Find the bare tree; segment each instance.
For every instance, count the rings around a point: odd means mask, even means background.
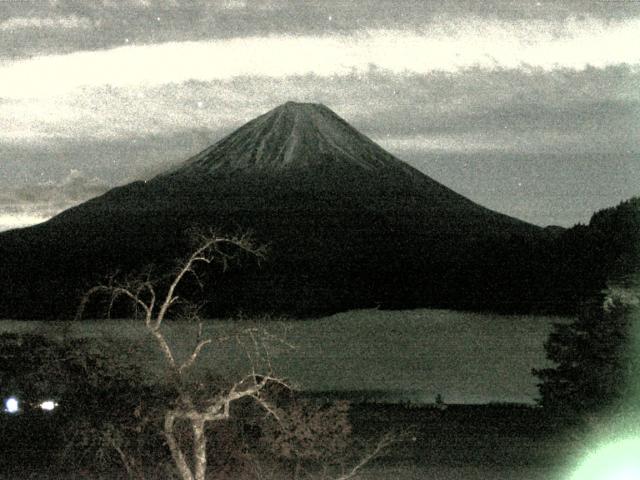
[[[198,322],[198,336],[189,354],[184,359],[178,359],[175,350],[167,339],[163,326],[170,310],[181,301],[177,291],[188,275],[202,286],[198,266],[219,263],[225,270],[230,262],[242,251],[259,259],[264,256],[264,248],[256,245],[248,235],[224,236],[209,232],[194,234],[195,246],[191,254],[179,263],[175,271],[168,277],[153,278],[150,268],[145,274],[121,282],[112,277],[108,283],[95,286],[84,295],[75,319],[81,319],[87,303],[94,295],[101,294],[109,296],[109,310],[116,300],[123,298],[131,303],[137,310],[142,312],[145,326],[160,350],[171,379],[177,388],[178,398],[164,413],[163,432],[174,463],[183,480],[205,480],[207,465],[207,458],[205,429],[208,423],[226,420],[230,417],[231,404],[243,398],[251,398],[272,414],[276,414],[262,393],[267,385],[274,382],[284,383],[272,375],[270,367],[264,372],[256,372],[256,362],[252,362],[251,372],[222,391],[203,399],[195,399],[185,381],[188,370],[192,368],[204,349],[213,342],[213,338],[202,338],[202,322],[197,309],[189,309],[189,316]],[[190,425],[193,450],[190,462],[181,445],[175,429],[177,421],[185,421]],[[253,332],[248,333],[257,349],[258,343]]]
[[[247,356],[251,370],[242,379],[214,392],[205,388],[204,393],[189,383],[189,372],[197,362],[205,348],[211,347],[215,339],[203,337],[203,324],[199,308],[189,301],[182,301],[178,293],[188,277],[203,288],[200,267],[217,263],[225,270],[233,259],[244,253],[261,260],[265,254],[264,247],[256,245],[248,235],[226,236],[210,231],[205,233],[199,232],[193,234],[194,246],[190,255],[177,263],[175,270],[170,275],[154,276],[151,266],[142,274],[120,280],[114,275],[105,283],[95,286],[86,292],[77,311],[76,320],[80,320],[91,298],[97,295],[107,296],[109,314],[117,301],[124,300],[135,308],[137,318],[141,316],[147,331],[161,352],[170,382],[176,389],[177,398],[167,403],[162,413],[162,430],[174,464],[182,480],[205,480],[207,469],[207,443],[206,428],[208,424],[230,419],[232,403],[248,398],[254,401],[276,420],[284,433],[295,416],[271,405],[267,395],[268,386],[276,384],[288,389],[288,384],[274,375],[265,341],[275,337],[255,329],[247,329],[235,338]],[[198,334],[190,351],[180,359],[168,338],[164,327],[166,319],[178,312],[196,323]],[[339,480],[352,479],[359,475],[363,467],[376,458],[399,437],[386,435],[371,449],[366,451],[351,468],[343,472]],[[117,442],[112,445],[131,478],[142,478],[136,463],[120,448]],[[184,441],[183,430],[177,428],[178,422],[188,425],[190,441]],[[185,442],[192,447],[191,455],[185,452]],[[314,446],[310,452],[298,452],[303,456],[313,455]],[[324,416],[314,420],[321,423],[331,417]],[[299,419],[301,428],[310,420]]]

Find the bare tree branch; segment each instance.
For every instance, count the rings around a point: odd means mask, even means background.
[[[193,365],[201,351],[206,345],[212,343],[212,339],[207,339],[199,342],[196,346],[191,354],[188,359],[183,362],[178,369],[178,373],[182,373],[185,370],[189,368]]]
[[[364,467],[372,461],[382,455],[384,451],[394,444],[403,441],[402,436],[391,433],[387,433],[380,438],[372,450],[364,455],[348,472],[336,478],[335,480],[349,480],[357,477],[362,469]]]

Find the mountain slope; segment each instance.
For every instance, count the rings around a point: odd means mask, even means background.
[[[147,182],[133,182],[66,211],[42,225],[0,234],[1,285],[8,293],[0,307],[0,316],[42,317],[66,315],[76,306],[80,292],[108,272],[133,270],[147,263],[166,264],[187,250],[184,231],[193,225],[212,226],[222,231],[252,230],[258,241],[269,244],[269,260],[259,268],[249,261],[225,276],[211,277],[212,314],[233,311],[281,312],[304,315],[371,306],[402,308],[433,305],[460,308],[485,308],[505,310],[531,310],[540,302],[541,295],[533,278],[543,274],[536,260],[548,235],[542,229],[479,206],[395,158],[323,105],[288,103],[258,117],[178,167]]]
[[[279,171],[290,168],[307,169],[317,167],[323,168],[339,166],[374,171],[393,169],[413,175],[418,173],[398,160],[352,127],[324,105],[288,102],[249,122],[228,136],[189,160],[175,172],[181,175],[200,175],[204,173],[229,173],[240,170]]]

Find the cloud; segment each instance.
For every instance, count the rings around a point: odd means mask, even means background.
[[[626,65],[601,69],[590,68],[579,71],[564,69],[550,71],[509,69],[487,70],[476,68],[454,73],[405,74],[374,70],[342,76],[305,75],[276,79],[269,77],[238,77],[227,80],[197,81],[134,88],[120,87],[84,88],[76,94],[42,99],[6,99],[0,103],[0,141],[16,147],[4,155],[0,152],[0,161],[8,162],[19,153],[18,147],[37,142],[43,145],[64,141],[86,142],[90,157],[96,157],[93,145],[97,142],[128,142],[137,157],[146,155],[131,142],[137,139],[154,151],[147,139],[171,138],[173,142],[183,143],[179,138],[193,138],[191,132],[209,132],[209,142],[258,115],[288,100],[325,103],[357,128],[396,153],[419,150],[484,151],[583,151],[640,150],[640,134],[636,127],[640,121],[640,72]],[[118,148],[111,157],[126,155]],[[109,156],[107,150],[99,156],[107,162]]]
[[[13,229],[26,227],[43,222],[50,218],[50,215],[33,214],[26,212],[21,213],[5,214],[0,211],[0,232]]]
[[[10,188],[4,188],[0,194],[0,230],[25,226],[43,221],[65,209],[108,191],[107,185],[101,180],[95,177],[90,177],[77,170],[71,170],[61,181],[57,182],[48,181],[25,186]]]
[[[587,219],[591,212],[635,194],[640,180],[640,130],[640,72],[636,66],[618,65],[601,68],[512,68],[470,68],[452,72],[393,72],[376,68],[339,75],[310,74],[281,77],[250,75],[222,79],[128,86],[89,86],[52,97],[0,99],[0,164],[3,170],[0,187],[16,191],[14,185],[32,183],[49,178],[55,186],[62,183],[61,172],[81,170],[111,186],[157,173],[205,148],[245,122],[288,100],[322,102],[385,148],[440,181],[484,205],[542,224],[552,222],[566,225]],[[73,202],[39,201],[42,193],[20,203],[22,213],[28,204],[37,211],[57,212],[49,205],[68,206]],[[535,178],[547,190],[521,193],[519,177]],[[466,164],[477,166],[480,170],[468,170]]]
[[[170,42],[201,41],[251,37],[296,36],[310,36],[353,35],[367,31],[387,30],[410,32],[436,32],[443,27],[456,31],[477,25],[497,23],[523,30],[523,25],[555,34],[563,34],[575,19],[595,25],[632,20],[640,15],[640,1],[597,2],[544,0],[536,2],[458,0],[454,1],[368,0],[349,2],[342,0],[324,0],[320,2],[293,0],[100,0],[93,1],[59,0],[45,2],[40,0],[0,1],[0,19],[77,17],[89,20],[94,25],[92,29],[41,30],[28,29],[0,31],[0,44],[10,46],[0,51],[0,58],[10,59],[25,58],[44,54],[67,53],[79,50],[103,50],[124,45],[127,39],[138,46]]]
[[[79,29],[85,30],[92,28],[93,24],[89,19],[72,15],[65,17],[16,17],[10,18],[0,23],[0,31],[9,32],[21,30],[40,29],[60,29],[64,30]]]
[[[327,77],[364,73],[374,68],[394,73],[428,74],[434,72],[457,72],[475,68],[490,70],[538,68],[547,71],[567,68],[579,70],[591,67],[602,68],[619,64],[640,65],[640,51],[633,46],[640,35],[640,19],[604,22],[593,19],[583,20],[569,19],[559,26],[542,22],[510,22],[477,20],[466,23],[436,24],[421,32],[397,30],[370,30],[348,34],[334,34],[323,36],[294,36],[282,35],[125,46],[107,50],[45,56],[5,63],[0,69],[0,90],[5,98],[40,98],[70,93],[82,88],[155,86],[192,80],[202,81],[229,80],[239,76],[264,76],[276,79],[309,74]]]
[[[221,2],[222,4],[222,8],[232,10],[239,9],[243,9],[247,8],[247,1],[245,0],[225,0]]]
[[[167,170],[202,150],[226,134],[228,130],[216,131],[192,130],[159,136],[152,135],[114,139],[91,139],[83,138],[58,140],[54,142],[33,143],[18,145],[4,144],[0,152],[0,163],[3,172],[0,178],[0,192],[21,190],[25,192],[33,191],[33,184],[39,185],[35,190],[41,193],[43,184],[47,192],[64,183],[69,171],[92,172],[87,177],[96,179],[96,191],[100,193],[100,183],[109,188],[136,180],[147,179]]]
[[[50,181],[35,183],[31,185],[12,188],[4,188],[0,196],[0,203],[5,211],[20,211],[25,204],[46,204],[55,209],[67,204],[82,201],[105,192],[108,188],[104,181],[96,177],[91,177],[73,168],[63,179],[57,182]]]

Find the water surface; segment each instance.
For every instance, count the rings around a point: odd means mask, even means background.
[[[486,314],[427,309],[404,311],[357,310],[318,319],[260,322],[249,320],[206,320],[203,335],[218,339],[203,351],[198,368],[233,377],[249,371],[252,360],[262,369],[269,363],[277,374],[288,379],[297,387],[314,392],[331,391],[368,392],[372,398],[389,401],[406,401],[431,404],[438,393],[449,403],[519,402],[533,403],[537,395],[536,378],[531,375],[531,369],[546,366],[543,344],[555,322],[568,321],[560,317]],[[150,377],[161,369],[162,359],[140,320],[87,320],[79,322],[0,321],[0,331],[36,332],[56,336],[83,336],[112,339],[131,348],[125,359],[138,362],[149,369]],[[184,358],[196,339],[197,330],[194,324],[167,321],[165,326],[169,340],[176,345],[178,356]],[[242,332],[253,327],[262,347],[257,351],[251,339]]]

